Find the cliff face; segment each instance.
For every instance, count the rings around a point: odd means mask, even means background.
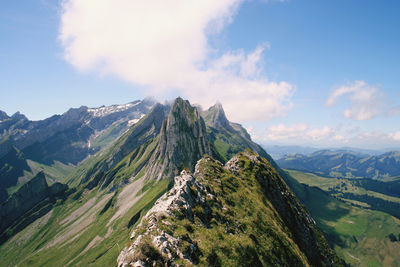
[[[196,163],[204,154],[212,155],[210,145],[207,139],[206,127],[204,121],[198,112],[196,108],[192,107],[189,102],[178,97],[173,104],[167,119],[163,123],[160,134],[158,138],[158,144],[154,153],[150,160],[151,165],[147,173],[149,177],[153,177],[157,179],[164,177],[168,177],[172,178],[179,173],[179,171],[185,168],[189,170],[193,170]]]
[[[331,250],[312,219],[279,175],[266,160],[248,150],[238,154],[229,161],[224,166],[210,157],[205,157],[198,162],[193,174],[183,171],[180,175],[175,177],[175,183],[172,189],[162,196],[147,213],[131,236],[132,244],[121,252],[118,258],[118,266],[150,266],[157,264],[172,266],[179,265],[240,266],[337,266],[342,264]]]

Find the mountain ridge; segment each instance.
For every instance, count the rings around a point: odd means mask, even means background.
[[[54,205],[38,220],[43,227],[35,228],[33,224],[14,232],[12,237],[0,247],[0,261],[7,265],[33,266],[54,265],[88,265],[93,264],[102,266],[115,264],[121,250],[129,241],[130,234],[158,199],[174,185],[173,180],[181,171],[193,172],[198,161],[207,153],[217,161],[210,161],[210,167],[221,171],[204,174],[216,189],[221,190],[216,196],[237,213],[237,215],[226,213],[218,206],[219,215],[230,220],[217,223],[221,233],[229,239],[235,237],[235,221],[245,219],[239,199],[252,198],[261,210],[268,211],[268,217],[261,221],[253,211],[243,223],[264,233],[262,221],[276,222],[283,230],[276,233],[271,230],[265,231],[276,238],[275,251],[268,245],[264,249],[271,249],[277,253],[273,259],[290,261],[284,249],[286,242],[293,242],[303,248],[295,252],[300,262],[316,265],[311,250],[329,252],[330,257],[335,255],[330,249],[322,235],[317,230],[305,209],[287,187],[282,178],[289,184],[290,180],[263,149],[252,141],[245,129],[238,124],[215,123],[227,119],[223,111],[218,106],[208,111],[212,120],[203,119],[202,114],[186,100],[179,98],[169,105],[156,104],[146,115],[136,122],[119,138],[80,164],[65,180],[69,186],[68,193]],[[232,170],[228,171],[221,167],[216,167],[220,161],[225,163],[239,152],[249,148],[257,152],[249,158],[266,157],[258,163],[247,159],[237,161],[238,174]],[[256,261],[257,257],[265,252],[254,252],[260,240],[244,235],[246,242],[253,242],[246,248],[237,247],[237,255],[251,256]],[[205,248],[200,248],[205,252],[210,252],[211,262],[216,254],[221,261],[229,260],[222,251],[213,253]],[[305,238],[301,237],[303,232],[301,225],[309,225],[314,230],[305,230]],[[197,218],[206,218],[207,211],[200,209]],[[247,188],[247,183],[257,189],[256,193]],[[273,177],[270,183],[261,177]],[[232,231],[233,237],[229,234],[225,233],[226,229]],[[341,266],[341,261],[335,258],[334,262]],[[298,222],[289,218],[294,216],[298,217]],[[198,228],[199,232],[206,231],[207,228]],[[304,245],[309,241],[311,248]],[[259,222],[253,225],[251,219]],[[261,196],[265,201],[258,201]],[[238,233],[239,238],[245,233]]]
[[[235,156],[224,166],[207,155],[197,162],[194,175],[183,170],[181,174],[175,177],[175,184],[173,188],[162,196],[142,219],[136,230],[132,234],[133,243],[129,248],[125,248],[118,257],[118,267],[125,267],[131,264],[137,265],[166,264],[173,266],[178,263],[183,264],[221,264],[221,261],[231,265],[244,264],[241,257],[246,257],[245,264],[266,265],[277,264],[325,266],[335,266],[341,263],[335,257],[324,239],[317,229],[313,220],[302,207],[290,190],[268,162],[249,150]],[[272,205],[276,218],[269,216],[269,220],[283,220],[285,226],[280,226],[274,229],[274,223],[269,222],[264,231],[271,231],[270,227],[276,231],[292,231],[288,238],[277,235],[272,237],[259,233],[255,235],[250,233],[256,230],[247,223],[244,216],[238,216],[232,221],[217,211],[221,209],[227,214],[238,212],[235,206],[240,204],[231,198],[226,199],[218,191],[216,181],[225,181],[225,174],[232,177],[228,179],[238,179],[235,186],[224,192],[224,182],[220,185],[225,194],[235,194],[245,189],[244,184],[254,186],[260,194],[264,193],[270,204],[258,208],[262,210]],[[217,249],[224,246],[224,241],[217,242],[218,246],[209,251],[203,243],[208,241],[195,234],[197,229],[210,232],[217,231],[222,227],[227,227],[225,233],[221,233],[220,239],[227,239],[229,235],[238,235],[239,243],[233,244],[235,253],[231,255],[223,249]],[[262,249],[261,242],[265,238],[272,242],[289,242],[292,248],[286,247],[282,244],[269,252]],[[182,235],[178,221],[190,221],[192,226],[186,226],[186,233]],[[247,239],[253,243],[244,248],[238,244],[245,244]],[[256,202],[249,202],[254,205],[243,204],[249,207],[260,204]],[[246,171],[251,173],[257,168],[252,179]],[[201,233],[212,239],[212,235]],[[249,163],[255,166],[248,166],[242,163]],[[287,249],[284,254],[280,249]],[[280,237],[286,241],[278,241]],[[151,249],[155,251],[149,253]]]
[[[400,151],[395,151],[387,152],[377,156],[373,156],[356,152],[346,151],[319,150],[309,155],[297,154],[289,155],[281,159],[277,160],[277,163],[284,168],[293,169],[304,171],[313,172],[317,174],[333,177],[360,178],[368,178],[381,179],[400,175]]]

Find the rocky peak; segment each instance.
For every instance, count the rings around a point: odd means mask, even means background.
[[[172,178],[185,168],[193,170],[196,163],[204,154],[212,154],[211,149],[207,139],[206,127],[204,121],[196,108],[191,106],[189,101],[177,98],[172,105],[168,117],[163,123],[159,137],[159,142],[151,162],[150,170],[147,172],[149,176],[158,179],[165,177]]]
[[[0,110],[0,122],[3,120],[10,118],[9,117],[6,112]]]
[[[223,108],[221,104],[222,103],[216,103],[214,106],[210,107],[206,113],[205,118],[206,121],[209,126],[216,128],[223,127],[221,128],[231,129],[230,123],[229,122],[226,116]]]
[[[22,114],[18,111],[12,115],[11,118],[14,120],[28,120],[26,116]]]
[[[72,121],[79,121],[81,120],[87,115],[88,111],[88,107],[84,106],[82,106],[78,108],[71,108],[66,112],[62,115],[63,119],[63,120]]]

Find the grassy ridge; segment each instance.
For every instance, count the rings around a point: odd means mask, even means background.
[[[189,194],[193,194],[193,198],[200,196],[205,198],[206,204],[194,204],[191,208],[194,218],[188,217],[184,210],[174,210],[173,216],[165,216],[158,220],[157,228],[179,239],[178,248],[185,253],[190,250],[191,241],[199,248],[191,256],[194,264],[202,266],[272,266],[278,263],[282,266],[308,266],[308,259],[294,240],[293,229],[289,229],[277,211],[266,196],[261,185],[256,178],[255,170],[259,167],[254,165],[245,157],[240,157],[240,164],[244,167],[237,176],[226,170],[219,164],[211,159],[202,161],[199,169],[199,173],[196,177],[207,189],[210,194],[198,191],[194,186],[190,186]],[[148,225],[146,221],[135,233],[139,234],[145,233]],[[133,255],[132,261],[139,259],[143,256],[140,253]],[[181,259],[176,262],[187,266],[188,262]]]

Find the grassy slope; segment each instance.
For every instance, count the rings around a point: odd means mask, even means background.
[[[396,235],[400,234],[400,221],[394,217],[385,213],[351,205],[351,203],[340,201],[329,196],[328,194],[321,190],[319,195],[314,193],[303,196],[305,204],[317,222],[318,226],[322,229],[338,254],[349,263],[355,266],[396,266],[400,261],[400,256],[398,252],[400,248],[400,242],[391,242],[387,236],[392,233]],[[290,171],[291,175],[300,182],[319,187],[325,190],[343,182],[336,179],[319,177],[315,175],[296,171]]]
[[[150,187],[145,191],[137,203],[132,207],[121,218],[114,220],[110,227],[105,227],[116,211],[117,208],[112,199],[109,207],[102,214],[101,211],[106,205],[101,206],[94,213],[95,219],[93,223],[83,229],[74,240],[75,234],[65,240],[51,247],[46,248],[59,234],[65,232],[69,225],[74,224],[86,214],[77,217],[68,223],[63,225],[60,223],[65,219],[95,196],[99,196],[97,190],[84,194],[79,201],[75,201],[72,197],[66,200],[66,202],[57,206],[53,211],[51,217],[45,225],[39,229],[32,229],[33,224],[26,228],[6,243],[0,247],[0,266],[9,266],[18,264],[18,266],[59,266],[76,265],[113,266],[121,248],[125,246],[128,241],[132,226],[128,227],[130,221],[132,217],[142,210],[141,215],[146,210],[150,208],[155,201],[166,191],[168,185],[168,181],[164,180]],[[89,244],[97,236],[105,239],[100,242],[81,254]],[[96,204],[103,198],[113,199],[110,194],[107,195],[103,194],[96,200]],[[112,230],[111,235],[107,237],[107,231]]]
[[[288,170],[288,172],[300,182],[312,186],[316,186],[326,191],[337,189],[342,192],[346,192],[351,193],[358,195],[367,195],[389,201],[394,202],[400,203],[400,198],[398,197],[391,196],[370,190],[367,190],[359,186],[353,182],[358,182],[351,179],[329,178],[309,173],[293,170]]]
[[[116,201],[121,190],[116,187],[117,192],[107,194],[108,190],[99,190],[99,187],[87,187],[95,178],[97,165],[106,163],[114,149],[120,144],[121,140],[88,159],[63,180],[71,187],[75,187],[77,192],[68,198],[65,203],[61,203],[53,210],[50,220],[42,227],[36,229],[33,223],[0,247],[0,266],[8,266],[18,264],[18,266],[54,266],[79,265],[110,266],[115,265],[116,258],[128,241],[133,226],[131,219],[140,212],[142,216],[168,188],[169,180],[163,180],[159,182],[145,182],[144,186],[140,191],[139,200],[126,212],[118,219],[112,222],[111,227],[105,227],[117,211]],[[112,178],[114,185],[132,182],[143,176],[142,165],[150,156],[158,139],[154,138],[135,148],[109,170],[99,176],[103,182],[106,178]],[[73,234],[54,246],[49,246],[53,241],[69,232],[68,227],[79,221],[92,212],[95,216],[94,220],[78,233]],[[62,224],[63,220],[95,198],[97,202],[85,209],[83,213],[66,224]],[[100,241],[89,249],[89,244],[94,244],[96,239]],[[81,183],[82,178],[88,178],[85,183]],[[97,203],[99,207],[93,208]],[[81,254],[82,250],[86,252]]]

